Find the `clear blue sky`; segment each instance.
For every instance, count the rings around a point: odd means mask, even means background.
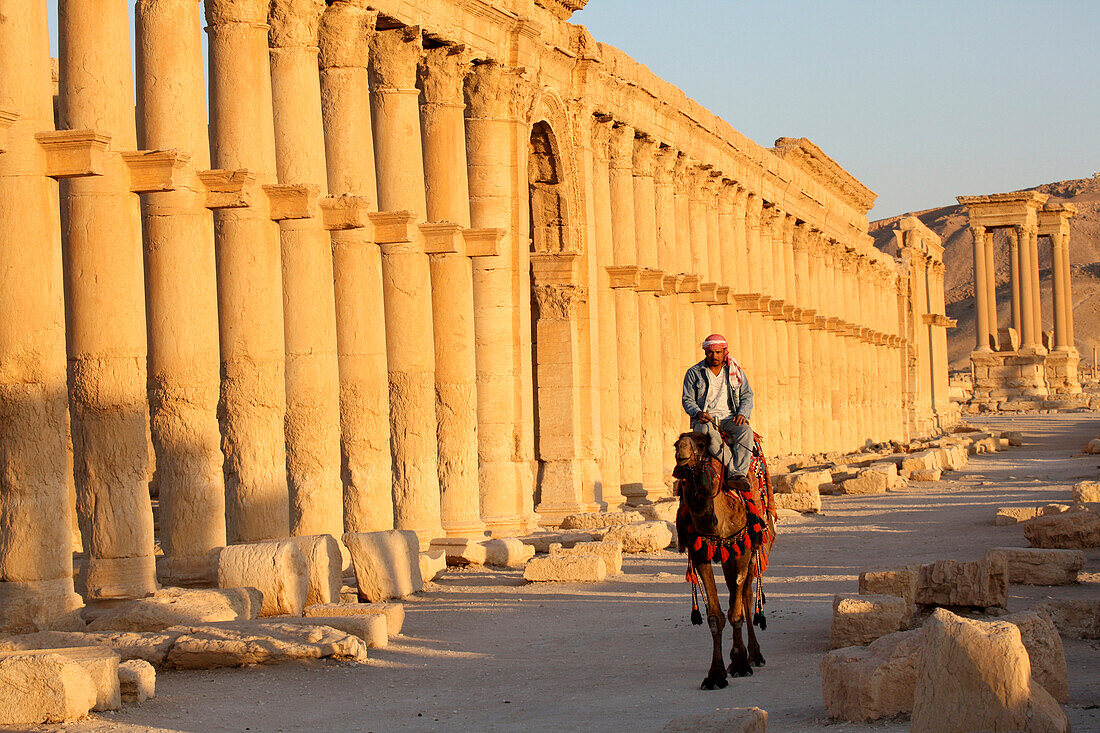
[[[880,196],[869,218],[873,219],[954,203],[955,195],[1007,191],[1058,180],[1087,177],[1100,170],[1100,55],[1096,49],[1100,23],[1100,0],[592,0],[572,20],[587,26],[597,40],[619,47],[767,148],[780,136],[808,137]],[[56,20],[56,0],[48,0],[51,21]],[[52,25],[52,51],[56,55],[56,25]]]
[[[989,0],[979,1],[819,0],[592,0],[571,20],[586,26],[596,39],[622,49],[766,148],[781,136],[809,138],[880,196],[869,217],[873,219],[954,203],[955,195],[1002,192],[1058,180],[1087,177],[1100,170],[1100,0]]]

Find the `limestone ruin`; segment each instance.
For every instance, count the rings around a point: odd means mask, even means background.
[[[628,57],[566,20],[584,2],[558,0],[383,2],[299,0],[138,0],[133,40],[125,4],[62,0],[55,20],[42,0],[4,0],[0,34],[0,358],[0,630],[31,631],[53,627],[87,601],[143,598],[162,584],[211,579],[218,547],[289,537],[410,529],[422,547],[520,535],[565,517],[668,497],[672,439],[687,423],[679,406],[683,369],[698,360],[701,335],[726,332],[757,393],[754,425],[772,456],[837,451],[932,434],[955,419],[946,400],[942,263],[935,236],[911,223],[901,225],[902,261],[875,250],[866,229],[874,194],[807,139],[783,138],[763,149]],[[1065,238],[1031,199],[1025,231]],[[53,80],[46,25],[57,20],[61,55]],[[1064,318],[1055,335],[1055,354],[1073,346]],[[1024,344],[1039,355],[1036,330],[1029,325]],[[156,556],[150,482],[158,501]]]

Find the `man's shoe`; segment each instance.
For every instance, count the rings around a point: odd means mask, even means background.
[[[749,492],[751,489],[751,485],[745,476],[736,475],[732,475],[727,478],[726,483],[729,488],[740,493]]]

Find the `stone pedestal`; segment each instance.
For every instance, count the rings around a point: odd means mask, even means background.
[[[1080,361],[1080,353],[1074,348],[1062,350],[1055,350],[1048,353],[1045,363],[1045,376],[1051,397],[1081,394],[1082,391],[1078,374],[1078,368]]]
[[[971,361],[974,387],[973,402],[986,404],[1018,400],[1039,402],[1049,394],[1046,382],[1046,354],[1034,353],[1020,352],[1002,352],[988,353],[977,351],[971,353]]]

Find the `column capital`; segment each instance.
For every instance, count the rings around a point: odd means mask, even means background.
[[[538,320],[550,320],[569,321],[577,319],[580,315],[581,307],[587,300],[587,291],[585,286],[573,283],[567,284],[554,283],[548,284],[536,284],[533,286]]]
[[[425,50],[419,62],[417,71],[418,85],[422,91],[425,104],[447,105],[457,107],[464,107],[464,80],[471,67],[465,56],[465,46],[458,44],[451,44]]]
[[[680,151],[676,158],[673,171],[673,183],[675,193],[679,195],[687,195],[690,189],[691,181],[689,173],[691,162],[687,155]]]
[[[415,90],[418,64],[423,54],[422,36],[418,27],[412,26],[398,28],[376,32],[370,41],[370,83],[371,91],[388,90],[386,91]]]
[[[671,184],[674,182],[675,170],[678,164],[679,154],[674,148],[666,145],[662,145],[657,148],[656,156],[655,182],[658,184]]]
[[[621,123],[616,123],[612,129],[609,144],[610,161],[612,168],[628,169],[633,170],[635,130],[631,126]]]
[[[792,242],[795,253],[804,253],[808,252],[811,246],[811,230],[808,224],[803,221],[797,221],[794,226],[793,238]]]
[[[269,17],[269,43],[272,48],[317,48],[319,41],[319,29],[322,15],[325,10],[325,0],[272,0],[270,8]]]
[[[785,214],[773,204],[768,203],[761,208],[761,224],[770,231],[774,231],[777,227],[781,226],[783,218]]]
[[[736,204],[738,186],[734,181],[728,178],[721,178],[717,191],[718,199],[718,208],[720,213],[726,215],[733,215]]]
[[[465,94],[467,105],[467,117],[475,119],[499,119],[522,120],[526,119],[534,98],[535,89],[532,83],[526,78],[524,69],[520,68],[505,67],[494,61],[476,63],[465,77]]]
[[[338,0],[326,9],[322,17],[319,35],[320,63],[321,68],[366,68],[369,63],[370,40],[373,36],[378,13],[344,0]]]
[[[267,25],[268,13],[270,4],[269,0],[206,0],[204,4],[207,23],[212,28],[235,23],[240,23],[261,26]]]
[[[609,148],[610,137],[612,130],[612,122],[610,118],[604,115],[594,113],[589,131],[590,143],[594,156],[599,160],[604,161],[608,161],[610,157]]]
[[[746,198],[746,218],[750,227],[758,227],[761,220],[763,200],[759,195],[749,192]]]
[[[633,168],[635,176],[646,177],[654,177],[657,164],[657,141],[643,133],[636,133],[633,145]]]
[[[1018,236],[1025,236],[1030,237],[1038,235],[1038,226],[1026,224],[1024,225],[1018,225],[1013,228]]]

